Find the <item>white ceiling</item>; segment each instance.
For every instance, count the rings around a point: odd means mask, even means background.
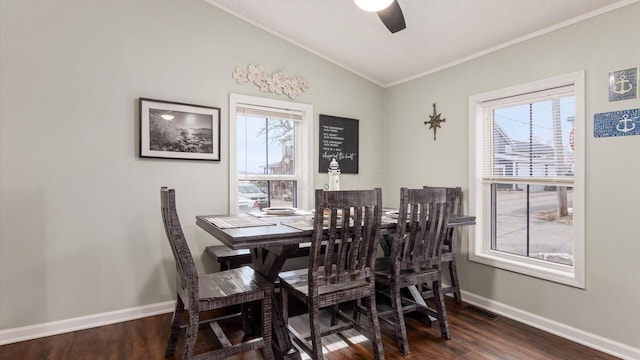
[[[398,0],[405,17],[407,28],[395,34],[391,34],[382,23],[376,13],[369,13],[358,9],[352,0],[205,0],[205,1],[380,85],[386,87],[424,75],[515,43],[640,0]]]

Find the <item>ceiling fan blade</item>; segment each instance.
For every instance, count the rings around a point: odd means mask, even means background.
[[[406,28],[405,20],[401,9],[397,1],[398,0],[394,0],[387,8],[377,12],[378,15],[384,24],[389,30],[392,34],[402,30]]]

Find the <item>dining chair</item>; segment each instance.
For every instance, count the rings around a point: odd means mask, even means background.
[[[442,290],[444,294],[453,293],[454,297],[456,303],[461,304],[462,302],[461,298],[460,285],[458,278],[456,262],[457,244],[460,231],[459,227],[448,227],[447,234],[442,251],[441,261],[447,265],[451,286],[443,287]],[[425,189],[443,189],[446,191],[447,201],[449,204],[449,215],[462,215],[462,191],[460,187],[436,187],[424,186]]]
[[[447,235],[448,207],[445,190],[401,188],[397,230],[391,243],[390,257],[376,259],[375,282],[388,287],[391,304],[391,310],[379,312],[380,319],[394,327],[399,351],[405,355],[409,354],[409,349],[404,318],[405,313],[417,311],[426,315],[436,317],[439,323],[441,336],[447,340],[451,337],[443,294],[441,290],[441,255],[442,245]],[[418,291],[418,286],[426,283],[433,291],[436,310],[428,306]],[[401,290],[406,288],[412,291],[418,298],[411,299],[401,294]]]
[[[306,337],[301,336],[293,327],[289,326],[293,339],[314,360],[323,360],[321,337],[353,328],[367,335],[372,344],[375,360],[384,360],[384,355],[375,301],[375,287],[373,271],[381,222],[382,208],[381,188],[370,190],[340,191],[315,190],[315,212],[313,222],[313,231],[308,269],[304,269],[280,273],[280,286],[283,303],[283,316],[288,326],[288,318],[286,306],[290,294],[307,305],[311,336]],[[369,314],[366,328],[341,311],[337,305],[347,302],[352,302],[358,299],[362,300]],[[320,309],[327,309],[331,315],[331,326],[320,326]]]
[[[234,344],[229,340],[216,319],[207,322],[223,347],[204,354],[198,354],[195,358],[223,359],[233,355],[261,348],[265,359],[273,360],[271,318],[273,285],[250,267],[244,267],[203,275],[199,275],[181,227],[175,204],[175,190],[161,187],[161,207],[164,226],[174,257],[177,273],[177,301],[171,324],[171,329],[165,353],[167,357],[175,355],[178,337],[180,335],[185,307],[189,310],[182,359],[192,359],[195,345],[200,326],[200,312],[260,301],[262,316],[262,333],[260,337]]]

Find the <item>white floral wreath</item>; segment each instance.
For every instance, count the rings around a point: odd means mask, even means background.
[[[265,74],[262,65],[248,65],[246,70],[237,66],[232,75],[238,84],[242,84],[247,82],[251,82],[258,86],[262,92],[268,92],[280,95],[283,93],[293,99],[309,88],[309,84],[307,80],[301,77],[289,78],[287,74],[283,71],[277,72],[270,75]]]

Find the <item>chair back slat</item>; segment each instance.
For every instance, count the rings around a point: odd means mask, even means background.
[[[463,193],[460,187],[436,187],[424,186],[425,189],[429,189],[444,190],[446,191],[447,202],[449,202],[449,215],[461,215],[463,206]],[[447,237],[444,242],[449,245],[456,231],[460,230],[456,227],[451,227],[447,229]]]
[[[446,194],[447,202],[449,202],[449,215],[462,215],[462,192],[461,187],[438,187],[424,186],[424,189],[445,190]]]
[[[398,230],[391,249],[392,268],[396,273],[407,270],[419,271],[431,268],[439,268],[442,245],[447,235],[447,225],[449,213],[449,204],[446,197],[446,191],[441,189],[412,189],[402,188],[398,220]],[[406,226],[399,225],[406,224]]]
[[[176,265],[178,285],[186,289],[190,287],[193,291],[197,291],[198,276],[194,261],[183,233],[176,209],[175,198],[175,190],[161,187],[161,208],[164,228],[171,247]]]
[[[375,249],[380,231],[382,209],[381,188],[370,190],[340,191],[316,190],[315,197],[316,203],[314,219],[314,227],[311,248],[309,270],[309,283],[312,291],[318,286],[365,279],[370,276],[376,254]]]

